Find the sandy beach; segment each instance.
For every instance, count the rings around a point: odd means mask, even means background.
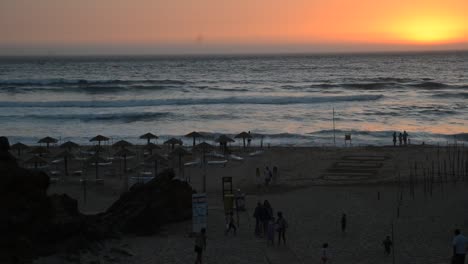
[[[367,147],[329,148],[272,147],[255,156],[249,156],[250,150],[235,149],[234,154],[245,159],[241,161],[229,160],[225,167],[217,165],[207,167],[207,188],[209,212],[208,223],[208,245],[204,260],[208,263],[280,263],[281,257],[294,256],[293,263],[319,263],[321,245],[326,242],[330,244],[333,263],[392,263],[393,255],[385,256],[382,245],[384,237],[392,234],[392,222],[396,263],[448,263],[451,255],[451,241],[453,228],[468,229],[467,198],[464,194],[465,182],[463,164],[457,184],[451,175],[444,184],[435,179],[430,194],[428,184],[429,168],[438,154],[440,162],[458,151],[432,146],[408,146],[404,147]],[[193,249],[194,239],[189,236],[192,226],[191,220],[167,226],[157,235],[146,237],[125,236],[118,240],[107,241],[93,251],[71,256],[54,256],[38,259],[35,263],[91,263],[96,260],[102,263],[186,263],[194,261],[195,255]],[[120,195],[125,177],[103,174],[104,184],[88,183],[86,204],[83,198],[83,189],[78,179],[71,176],[63,177],[49,188],[49,193],[66,193],[78,201],[80,210],[87,214],[105,211]],[[289,224],[287,235],[287,246],[269,246],[264,238],[254,236],[255,221],[253,214],[256,202],[269,199],[275,212],[282,211]],[[224,236],[224,214],[221,191],[221,177],[232,177],[234,188],[246,193],[246,212],[240,212],[238,236]],[[192,186],[198,193],[202,189],[203,167],[185,167],[183,175],[179,172],[177,161],[169,160],[166,167],[174,167],[179,178],[189,180]],[[278,179],[274,185],[256,188],[255,168],[260,168],[262,180],[264,166],[278,167]],[[415,163],[419,165],[418,182],[414,188],[414,198],[411,194],[410,177]],[[340,228],[341,213],[346,213],[348,218],[347,232],[342,234]],[[380,164],[371,174],[360,170],[374,163]],[[182,162],[186,163],[197,158],[196,154],[184,157]],[[137,157],[128,163],[129,169],[139,163]],[[157,151],[162,155],[168,151],[167,147]],[[355,165],[359,163],[358,173],[353,173]],[[137,152],[142,147],[137,146],[132,149]],[[467,151],[460,146],[460,150]]]

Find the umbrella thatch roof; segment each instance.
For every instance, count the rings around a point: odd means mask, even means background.
[[[157,138],[159,137],[154,134],[150,133],[146,133],[146,134],[140,136],[139,138],[142,139],[159,139]]]
[[[149,143],[149,144],[144,145],[144,147],[142,147],[146,150],[159,149],[161,148],[157,145],[153,143]]]
[[[242,139],[247,138],[252,138],[252,135],[251,134],[244,131],[235,136],[235,138],[244,138]]]
[[[74,153],[73,155],[70,151],[66,150],[64,150],[60,152],[54,157],[59,158],[65,158],[63,157],[70,158],[74,158]]]
[[[49,150],[47,148],[39,146],[40,147],[36,147],[31,150],[30,153],[35,154],[40,154],[49,153]]]
[[[30,164],[46,164],[49,162],[43,158],[42,158],[38,156],[34,156],[30,158],[23,163]]]
[[[133,144],[129,142],[124,140],[119,140],[121,141],[118,141],[111,146],[116,147],[129,147],[133,145]]]
[[[216,142],[222,143],[235,142],[233,139],[225,135],[220,135],[219,137],[215,139],[215,143]]]
[[[178,147],[174,149],[171,153],[171,155],[182,156],[190,154],[188,151],[181,147]]]
[[[10,149],[14,150],[21,149],[26,149],[30,147],[20,142],[19,142],[17,143],[16,143],[12,145],[11,145]]]
[[[68,148],[66,149],[78,148],[80,147],[79,144],[76,143],[71,141],[68,141],[60,145],[61,148]]]
[[[92,142],[99,141],[97,142],[104,141],[108,141],[109,139],[110,138],[100,135],[98,135],[96,136],[91,139],[90,138],[90,142]]]
[[[198,132],[194,131],[190,133],[184,136],[187,137],[193,137],[191,138],[203,137],[203,135]]]
[[[214,146],[208,143],[204,142],[203,142],[199,144],[194,147],[194,150],[201,151],[205,152],[209,150],[214,149]]]
[[[37,143],[45,143],[47,144],[52,143],[56,143],[59,141],[56,139],[48,136],[46,137],[45,137],[39,140]]]
[[[135,153],[127,149],[123,148],[124,149],[121,149],[113,155],[116,156],[122,157],[125,156],[132,156],[136,155]]]
[[[164,142],[164,144],[172,144],[170,145],[174,144],[177,144],[182,145],[182,141],[178,139],[174,138],[172,138]]]
[[[145,161],[163,161],[167,160],[166,158],[159,154],[155,153],[145,159]]]

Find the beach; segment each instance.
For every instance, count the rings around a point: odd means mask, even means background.
[[[225,167],[217,165],[207,167],[207,191],[209,212],[207,229],[208,245],[204,260],[208,263],[278,263],[282,255],[292,257],[299,263],[319,262],[320,246],[329,242],[333,263],[392,263],[392,255],[385,257],[382,242],[388,234],[393,237],[396,263],[447,263],[451,255],[451,241],[453,229],[459,228],[465,231],[468,227],[466,207],[468,200],[464,194],[466,172],[462,169],[456,173],[462,175],[457,181],[451,176],[438,184],[436,168],[434,182],[429,193],[428,180],[423,180],[423,175],[430,176],[431,160],[448,160],[448,156],[467,149],[460,145],[456,148],[411,145],[399,147],[300,148],[282,147],[264,148],[262,153],[252,157],[248,155],[252,150],[234,149],[234,153],[245,160],[239,161],[229,160]],[[192,226],[191,220],[166,226],[156,235],[147,237],[125,236],[118,240],[105,241],[93,251],[73,256],[55,256],[39,259],[35,263],[88,262],[98,260],[102,263],[186,263],[194,260],[193,244],[195,240],[189,236]],[[70,176],[49,187],[49,193],[66,193],[77,200],[81,211],[89,214],[104,211],[119,197],[122,190],[122,178],[113,176],[103,176],[104,184],[88,183],[86,204],[83,200],[82,185]],[[282,211],[289,224],[287,235],[287,246],[268,246],[266,240],[254,235],[255,221],[253,213],[257,201],[269,200],[275,212]],[[222,177],[232,177],[234,188],[246,193],[246,212],[240,212],[237,236],[224,235],[224,212],[221,193]],[[351,174],[352,170],[336,170],[337,163],[350,161],[356,159],[362,164],[377,158],[383,164],[372,177],[364,178]],[[168,167],[174,167],[177,175],[183,180],[189,180],[192,187],[199,192],[202,188],[203,167],[185,167],[183,176],[179,174],[177,163],[168,162]],[[262,173],[265,166],[279,168],[277,183],[267,187],[256,188],[255,171],[258,166]],[[413,197],[409,181],[415,164],[420,167]],[[340,231],[340,218],[342,213],[347,213],[348,225],[345,235]],[[195,158],[187,155],[182,162],[187,162]],[[160,153],[171,151],[163,148]]]

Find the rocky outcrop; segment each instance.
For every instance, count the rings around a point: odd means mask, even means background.
[[[47,189],[50,183],[47,175],[39,171],[25,169],[18,166],[16,160],[9,152],[9,142],[5,137],[0,137],[0,263],[8,263],[23,262],[34,257],[48,255],[60,252],[71,252],[86,248],[94,242],[113,237],[123,233],[130,233],[140,235],[147,235],[154,234],[161,225],[191,218],[191,202],[192,188],[186,183],[174,179],[174,173],[171,169],[164,171],[151,181],[146,184],[135,185],[127,192],[122,195],[106,212],[96,215],[84,215],[79,212],[77,201],[64,194],[47,196]]]
[[[159,227],[165,224],[185,220],[191,218],[191,198],[193,191],[188,183],[173,179],[175,175],[172,170],[165,170],[154,179],[145,184],[135,184],[129,191],[125,193],[104,213],[99,218],[102,224],[124,233],[130,233],[138,235],[150,235],[155,233]]]

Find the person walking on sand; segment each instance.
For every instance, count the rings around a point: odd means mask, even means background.
[[[196,236],[195,243],[195,251],[197,255],[196,258],[195,264],[202,264],[202,254],[203,252],[206,248],[206,229],[204,228],[202,228],[200,233]]]
[[[341,219],[341,230],[343,234],[346,232],[347,221],[347,217],[345,213],[343,213]]]
[[[258,202],[254,212],[254,217],[256,221],[255,231],[255,235],[257,236],[261,236],[263,229],[263,225],[262,218],[264,213],[264,209],[262,204],[260,203],[262,202]]]
[[[395,148],[396,146],[397,138],[397,134],[395,131],[393,134],[393,144]]]
[[[273,168],[273,172],[272,181],[273,185],[276,185],[278,180],[278,170],[277,166],[274,166]]]
[[[234,221],[233,212],[230,212],[227,216],[226,224],[226,228],[225,235],[227,235],[229,234],[231,230],[233,230],[233,234],[236,235],[237,229],[237,228]]]
[[[252,132],[248,131],[249,136],[247,140],[247,146],[250,147],[251,145],[251,140],[252,140],[250,135],[251,133]]]
[[[330,259],[330,255],[328,249],[328,243],[324,243],[322,246],[321,253],[321,263],[326,264],[324,263],[329,263]]]
[[[261,187],[262,183],[260,172],[260,169],[258,168],[256,168],[255,182],[257,186],[258,191]]]
[[[456,229],[454,232],[455,236],[452,242],[453,248],[453,252],[452,263],[455,264],[464,264],[467,251],[467,249],[468,241],[466,237],[462,235],[459,229]]]
[[[269,220],[273,218],[273,210],[268,200],[265,200],[263,206],[263,208],[262,223],[264,230],[263,229],[263,233],[266,237],[268,225]]]
[[[275,218],[272,218],[268,223],[267,235],[267,239],[269,244],[274,245],[274,241],[276,226]]]
[[[399,139],[399,146],[401,146],[402,145],[403,137],[402,133],[400,132],[398,137]]]
[[[408,137],[408,134],[405,130],[403,133],[403,138],[404,144],[406,147],[407,143]]]
[[[391,241],[390,236],[387,236],[385,240],[381,243],[383,244],[385,253],[387,256],[390,255],[392,246],[393,246],[393,242]]]
[[[282,244],[281,243],[281,239],[283,239],[283,244],[286,244],[286,240],[285,236],[286,230],[288,227],[287,221],[284,218],[282,212],[278,212],[277,214],[278,218],[276,221],[276,225],[278,234],[278,245]]]
[[[264,171],[264,177],[265,185],[267,188],[269,184],[271,179],[271,172],[268,166],[267,165]]]

